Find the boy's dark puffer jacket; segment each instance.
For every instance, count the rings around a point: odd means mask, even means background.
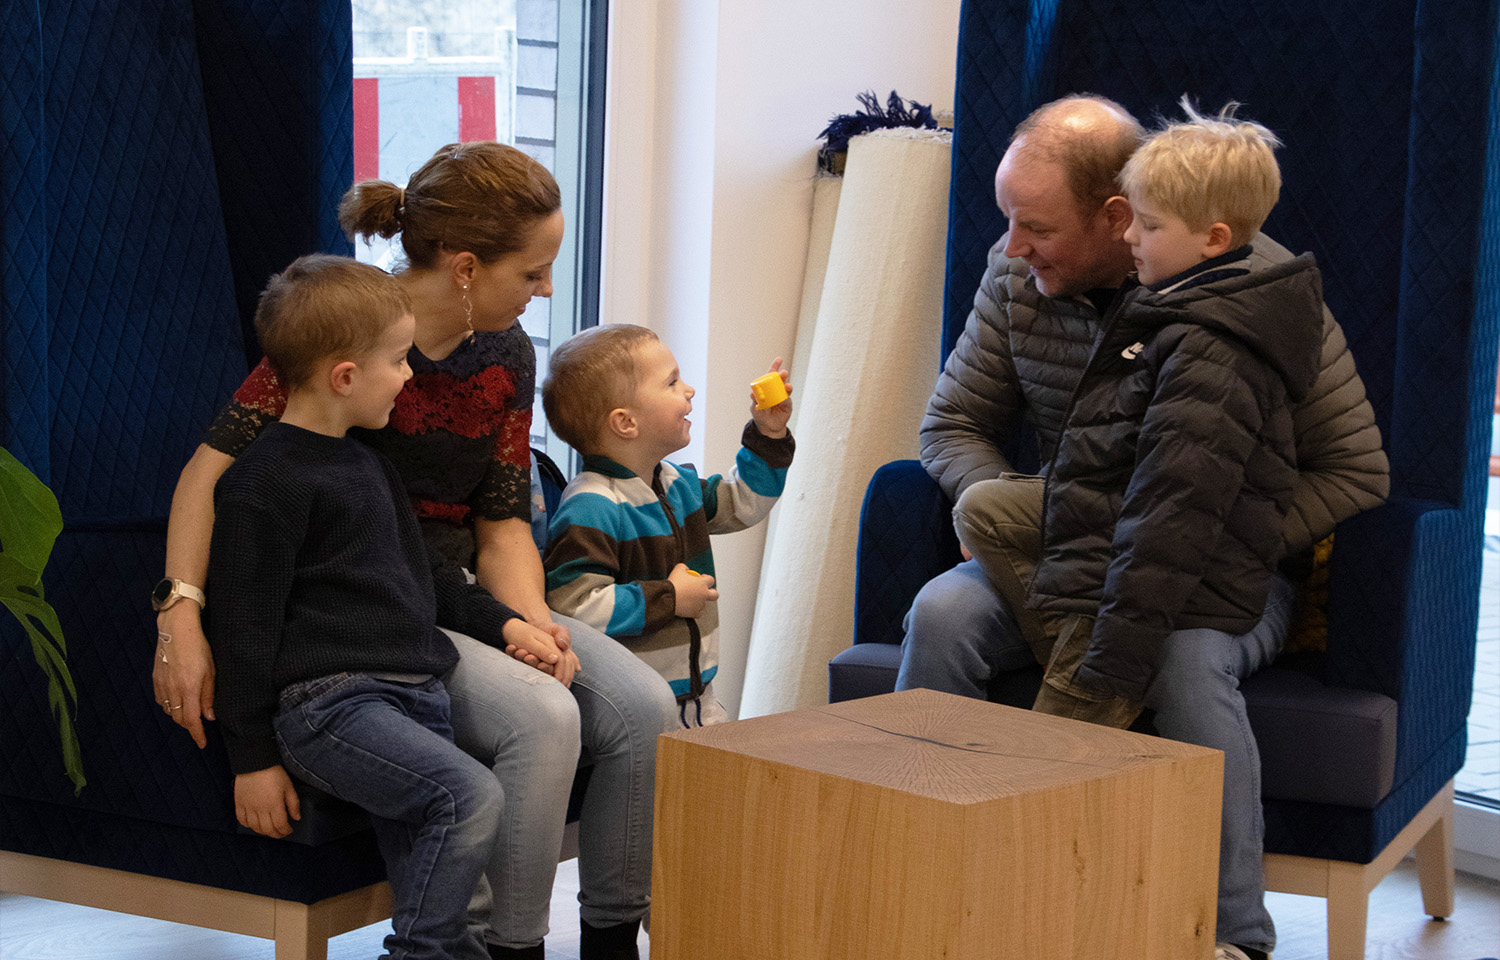
[[[1151,679],[1160,642],[1173,630],[1202,626],[1238,635],[1251,629],[1262,616],[1271,578],[1283,553],[1282,531],[1298,474],[1292,409],[1317,379],[1323,314],[1320,276],[1310,254],[1287,262],[1166,294],[1137,289],[1114,311],[1077,387],[1051,473],[1044,508],[1043,559],[1031,587],[1030,604],[1041,609],[1097,615],[1090,648],[1074,680],[1089,690],[1139,699]]]

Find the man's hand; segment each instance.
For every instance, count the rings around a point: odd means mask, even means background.
[[[292,830],[289,820],[300,820],[300,805],[298,796],[288,775],[281,764],[261,770],[235,776],[234,791],[237,819],[240,824],[260,834],[274,838],[286,837]]]
[[[156,703],[173,721],[187,730],[200,750],[206,746],[203,719],[215,720],[213,707],[215,672],[211,650],[201,627],[201,614],[196,602],[183,599],[157,615],[158,635],[153,658],[153,687]]]
[[[787,424],[792,412],[792,405],[790,397],[775,406],[765,409],[758,409],[752,392],[751,397],[751,417],[760,433],[770,439],[781,439],[787,435]],[[768,372],[780,374],[788,396],[792,391],[788,371],[781,369],[782,357],[776,357]]]
[[[557,641],[557,631],[562,631],[564,642],[568,642],[566,627],[553,623],[552,630],[540,628],[519,617],[507,621],[501,631],[507,644],[506,653],[526,664],[554,676],[567,687],[580,666],[576,655],[570,647],[560,650]]]
[[[714,577],[698,574],[679,562],[670,573],[668,579],[673,586],[675,594],[675,612],[678,617],[693,618],[701,615],[707,603],[718,599],[719,593],[714,587]]]

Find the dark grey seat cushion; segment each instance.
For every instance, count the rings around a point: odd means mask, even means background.
[[[829,702],[833,703],[890,693],[895,689],[896,676],[900,666],[902,651],[901,644],[870,642],[854,644],[838,653],[829,663]]]
[[[1267,799],[1306,801],[1368,809],[1373,808],[1391,791],[1395,767],[1397,702],[1374,692],[1325,685],[1312,675],[1273,665],[1249,677],[1242,686],[1253,731],[1262,754],[1262,796]]]

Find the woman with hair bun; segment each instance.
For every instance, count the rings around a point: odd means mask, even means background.
[[[499,839],[486,875],[493,899],[485,939],[492,958],[540,958],[568,802],[580,749],[594,764],[578,827],[583,960],[635,958],[638,928],[649,908],[655,744],[659,733],[675,728],[675,700],[666,682],[616,641],[546,608],[540,557],[531,533],[530,440],[536,353],[518,320],[532,297],[552,295],[551,272],[564,232],[560,193],[552,175],[531,157],[503,143],[473,142],[444,146],[402,187],[378,179],[355,184],[339,205],[340,222],[351,237],[400,237],[405,262],[396,274],[413,302],[417,333],[408,358],[414,376],[399,396],[387,427],[357,435],[390,458],[401,472],[431,551],[442,562],[461,566],[535,628],[536,648],[510,655],[454,633],[461,661],[446,677],[456,741],[492,768],[506,794]],[[204,747],[203,719],[213,719],[213,665],[197,602],[174,602],[204,586],[213,518],[213,485],[231,462],[284,407],[286,392],[262,360],[216,419],[179,479],[169,520],[166,571],[169,598],[158,614],[159,637],[153,678],[157,702]]]

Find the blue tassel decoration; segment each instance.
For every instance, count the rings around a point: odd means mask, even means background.
[[[848,114],[836,115],[818,136],[825,140],[825,145],[818,151],[819,171],[841,174],[849,139],[874,130],[904,127],[933,129],[937,127],[930,105],[919,104],[913,100],[903,100],[893,89],[883,109],[874,91],[861,92],[856,98],[864,109]]]

